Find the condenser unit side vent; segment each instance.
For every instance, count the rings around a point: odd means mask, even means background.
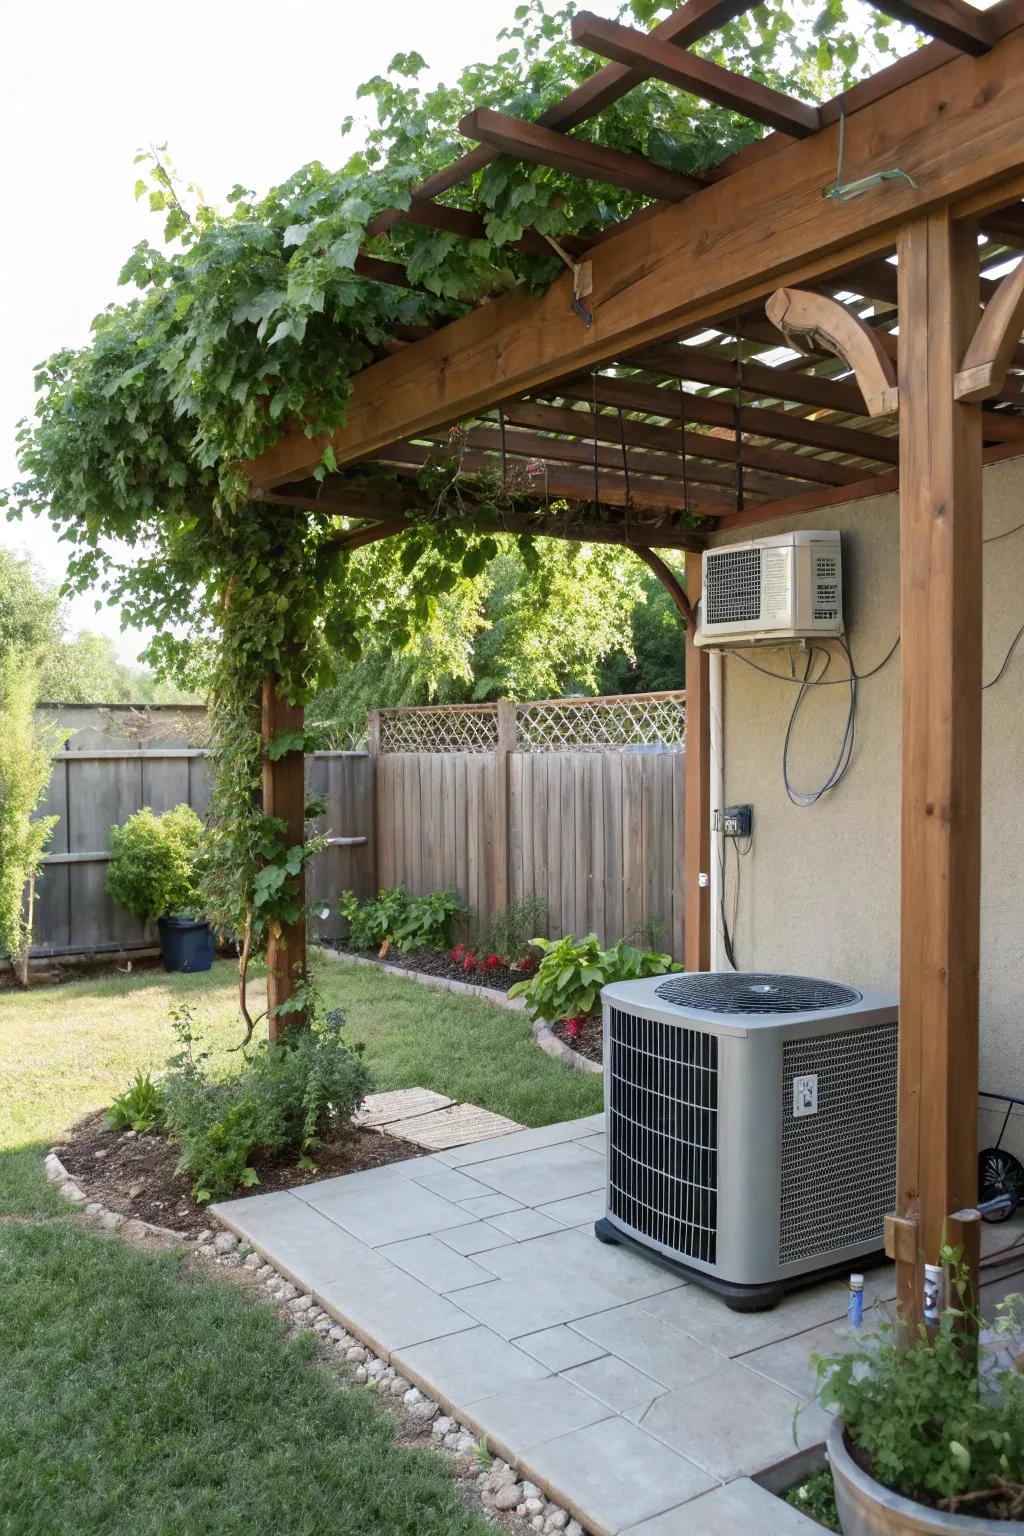
[[[779,1264],[787,1264],[874,1239],[882,1230],[886,1213],[893,1209],[896,1191],[898,1026],[895,1020],[869,1028],[785,1041],[782,1054],[782,1130],[779,1243]],[[794,1079],[816,1079],[817,1109],[813,1114],[795,1114]]]
[[[719,1043],[717,1036],[611,1007],[608,1021],[609,1211],[634,1232],[676,1254],[714,1265],[717,1251]]]

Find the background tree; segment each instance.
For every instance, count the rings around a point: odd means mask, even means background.
[[[21,985],[27,984],[33,924],[35,888],[45,850],[58,817],[37,817],[36,812],[50,780],[52,753],[62,744],[66,734],[51,726],[36,721],[35,710],[39,680],[39,654],[11,647],[0,659],[0,952],[6,953]]]

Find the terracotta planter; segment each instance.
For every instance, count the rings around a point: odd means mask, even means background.
[[[844,1536],[947,1536],[1011,1536],[1015,1533],[1024,1533],[1024,1522],[983,1519],[972,1513],[952,1514],[932,1509],[893,1492],[874,1480],[855,1463],[846,1446],[841,1420],[834,1419],[828,1438],[828,1455],[834,1482],[837,1506]]]

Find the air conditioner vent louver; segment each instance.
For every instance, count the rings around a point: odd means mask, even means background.
[[[867,1029],[786,1042],[783,1047],[779,1263],[786,1264],[876,1238],[892,1205],[895,1188],[897,1139],[897,1073],[898,1027],[895,1021]],[[810,1074],[817,1078],[818,1110],[813,1116],[795,1117],[792,1112],[794,1078]]]
[[[719,1014],[791,1014],[847,1007],[860,1001],[862,994],[854,989],[835,983],[797,976],[774,974],[693,973],[674,977],[656,987],[657,998],[681,1007]]]
[[[715,1036],[611,1008],[608,1023],[609,1211],[635,1232],[689,1258],[713,1265],[717,1246],[718,1135],[718,1041]]]
[[[717,558],[706,566],[706,584],[703,599],[706,622],[732,624],[758,620],[761,614],[761,550],[751,547],[717,552]]]

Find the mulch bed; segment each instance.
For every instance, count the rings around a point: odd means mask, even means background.
[[[601,1017],[598,1016],[581,1021],[580,1032],[575,1038],[568,1033],[564,1022],[559,1022],[552,1025],[552,1031],[559,1040],[582,1056],[599,1063],[603,1062],[603,1030]]]
[[[102,1112],[81,1120],[54,1150],[69,1173],[80,1183],[88,1198],[121,1215],[192,1234],[210,1226],[209,1209],[193,1200],[188,1181],[175,1171],[180,1151],[159,1136],[110,1132],[102,1129]],[[317,1150],[315,1169],[296,1169],[293,1155],[257,1160],[254,1165],[261,1181],[253,1190],[238,1190],[239,1195],[293,1188],[315,1181],[425,1155],[418,1146],[375,1129],[354,1126]]]
[[[374,958],[387,965],[475,985],[483,986],[496,991],[507,992],[513,984],[526,978],[527,973],[502,965],[486,969],[471,968],[467,970],[462,963],[450,959],[447,953],[430,948],[422,948],[403,953],[395,948],[382,955],[362,955],[358,958]]]

